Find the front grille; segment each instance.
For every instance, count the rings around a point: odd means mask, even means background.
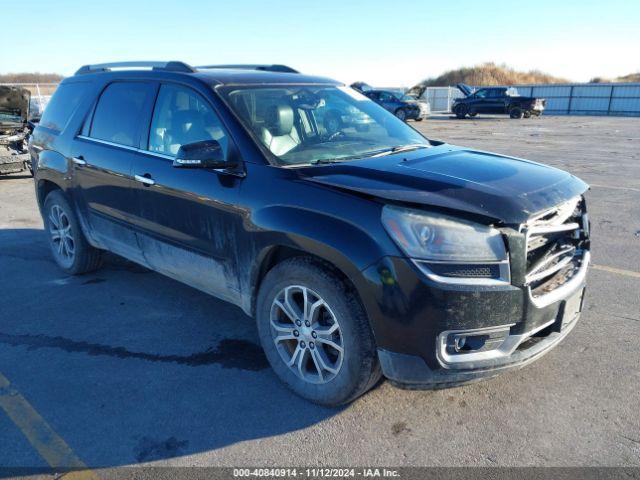
[[[544,296],[570,280],[580,267],[584,253],[589,247],[589,230],[584,197],[577,197],[530,219],[521,227],[526,236],[526,270],[525,283],[531,290],[533,297],[539,297]]]

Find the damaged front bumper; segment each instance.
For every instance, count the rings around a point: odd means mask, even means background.
[[[590,253],[586,251],[578,270],[569,281],[551,293],[546,301],[534,298],[528,288],[511,286],[479,288],[472,292],[469,287],[444,285],[423,277],[418,281],[406,280],[409,274],[400,260],[387,261],[386,272],[396,272],[397,284],[387,279],[378,297],[382,302],[382,322],[377,325],[378,355],[384,375],[392,382],[404,388],[443,388],[472,382],[494,376],[506,370],[522,367],[542,356],[560,343],[577,324],[582,307]],[[389,336],[391,324],[406,336],[403,342],[397,335]],[[368,273],[370,279],[381,269],[373,267]],[[391,295],[391,284],[398,289]],[[410,312],[417,317],[406,317]]]

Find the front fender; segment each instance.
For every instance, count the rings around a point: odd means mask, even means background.
[[[250,258],[240,253],[241,264],[239,266],[243,272],[243,264],[251,267],[246,270],[251,271],[246,291],[251,292],[250,299],[254,298],[263,264],[271,252],[279,247],[287,247],[313,255],[327,261],[342,272],[357,287],[363,282],[362,271],[389,252],[397,252],[397,248],[388,237],[382,226],[378,207],[372,208],[370,212],[362,212],[362,222],[357,225],[344,219],[321,212],[290,206],[269,206],[254,212],[251,218],[252,235],[255,240]],[[372,227],[365,230],[361,225],[366,225]]]

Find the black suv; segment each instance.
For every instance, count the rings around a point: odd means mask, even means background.
[[[472,381],[533,361],[558,343],[578,322],[589,259],[589,232],[584,197],[588,185],[566,172],[525,160],[482,152],[429,140],[365,96],[333,80],[303,75],[277,65],[193,68],[181,62],[159,63],[88,65],[60,84],[30,141],[37,197],[54,260],[68,274],[81,274],[98,268],[105,249],[237,305],[256,318],[260,341],[276,374],[298,394],[319,404],[336,405],[351,401],[376,384],[382,375],[404,386],[442,387]],[[344,117],[357,116],[336,130],[335,109]],[[366,116],[368,128],[356,128]]]

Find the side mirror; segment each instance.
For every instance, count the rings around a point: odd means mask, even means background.
[[[235,163],[226,159],[223,151],[219,143],[215,140],[206,140],[183,145],[178,150],[176,157],[173,162],[173,167],[182,168],[196,168],[223,169],[235,167]]]

